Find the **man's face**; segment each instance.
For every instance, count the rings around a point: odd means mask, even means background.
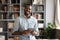
[[[31,13],[31,6],[30,5],[26,5],[25,9],[24,12],[25,10],[25,15],[30,15]]]

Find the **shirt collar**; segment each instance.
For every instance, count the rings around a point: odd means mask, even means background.
[[[28,19],[32,17],[30,16],[27,18],[26,17],[25,15],[24,15],[22,16],[27,19]]]

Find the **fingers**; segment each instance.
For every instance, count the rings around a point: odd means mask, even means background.
[[[33,32],[35,31],[31,30],[27,29],[29,30],[24,30],[23,33],[25,34],[29,34],[29,33],[33,34]]]
[[[28,30],[26,30],[22,32],[24,32],[24,34],[28,34],[32,31]]]
[[[34,35],[35,35],[34,31],[32,31],[31,34]]]

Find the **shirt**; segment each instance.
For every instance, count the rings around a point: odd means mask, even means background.
[[[27,19],[25,16],[22,16],[18,18],[15,20],[15,25],[13,29],[13,33],[14,32],[19,30],[21,32],[30,28],[34,29],[35,32],[38,32],[37,21],[32,15],[31,17]],[[19,35],[20,39],[21,40],[36,40],[35,36],[31,34],[25,35],[27,34],[22,34],[24,35]]]

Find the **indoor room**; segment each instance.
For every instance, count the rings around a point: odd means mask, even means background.
[[[60,10],[59,12],[60,8],[60,0],[0,0],[0,40],[60,40]]]

